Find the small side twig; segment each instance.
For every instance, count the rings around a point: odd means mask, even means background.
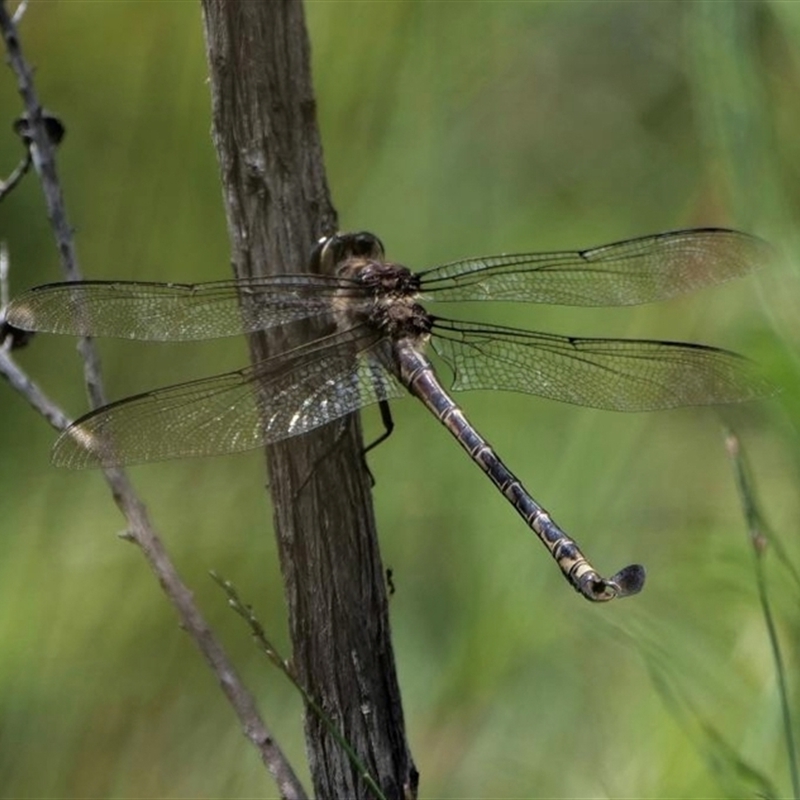
[[[262,624],[255,614],[253,607],[242,602],[234,585],[213,571],[209,574],[227,595],[229,606],[246,622],[256,643],[261,651],[284,675],[301,695],[305,703],[317,716],[332,736],[343,749],[365,783],[375,794],[377,800],[386,800],[385,796],[346,738],[340,732],[333,721],[300,682],[288,662],[282,658],[277,650],[268,638]]]
[[[7,352],[26,346],[35,334],[29,331],[24,331],[9,324],[6,319],[6,312],[10,297],[8,281],[10,266],[10,256],[5,242],[0,242],[0,348]]]
[[[767,589],[767,581],[764,568],[764,555],[770,545],[778,543],[777,538],[771,534],[758,505],[754,485],[750,476],[739,439],[733,431],[729,429],[724,432],[726,449],[733,464],[738,489],[754,555],[755,574],[760,603],[772,652],[781,703],[784,734],[788,755],[790,776],[795,800],[800,799],[800,774],[792,722],[788,688],[780,645]],[[790,569],[796,580],[797,574],[787,556],[783,561]]]
[[[109,468],[104,474],[115,502],[125,518],[130,537],[139,547],[163,590],[177,612],[182,626],[192,638],[219,682],[224,693],[234,710],[247,737],[259,751],[265,765],[277,784],[282,798],[289,800],[304,800],[307,796],[290,764],[258,713],[254,699],[242,682],[228,657],[195,604],[190,590],[182,581],[150,521],[145,507],[122,470]],[[9,15],[4,0],[0,0],[0,30],[25,108],[26,136],[31,160],[39,177],[45,198],[47,211],[65,274],[69,280],[81,280],[72,227],[69,223],[55,162],[54,147],[34,86],[31,69],[24,58],[14,21],[25,11],[18,6],[14,19]],[[55,427],[62,429],[69,421],[38,389],[13,362],[6,351],[0,354],[0,371]],[[84,374],[92,405],[96,407],[105,401],[98,356],[91,340],[82,339],[78,348],[84,364]]]
[[[4,241],[0,243],[0,321],[5,321],[5,310],[10,298],[8,279],[10,268],[10,257],[6,243]]]
[[[0,346],[0,374],[10,384],[13,389],[23,396],[34,409],[43,416],[50,425],[58,431],[62,431],[70,424],[70,420],[57,404],[52,401],[27,375],[16,363],[5,346]]]
[[[0,181],[0,202],[15,188],[22,178],[29,170],[31,163],[30,153],[26,151],[25,155],[17,166],[5,181]]]
[[[14,13],[12,20],[14,25],[17,26],[22,19],[26,11],[28,6],[29,0],[21,0]]]

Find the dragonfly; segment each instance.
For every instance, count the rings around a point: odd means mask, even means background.
[[[313,250],[307,274],[289,274],[192,284],[87,280],[34,287],[9,303],[6,323],[21,330],[154,341],[183,341],[242,335],[304,320],[315,320],[318,337],[236,371],[148,391],[93,410],[70,425],[54,445],[53,463],[70,468],[106,467],[248,450],[307,432],[377,402],[388,434],[393,430],[388,402],[409,393],[419,399],[458,441],[546,547],[571,585],[591,602],[634,595],[644,586],[645,568],[635,563],[605,579],[471,424],[449,391],[480,389],[515,391],[578,405],[620,411],[641,411],[748,401],[768,395],[773,389],[751,361],[730,351],[696,343],[637,339],[576,337],[452,319],[429,312],[424,304],[490,300],[582,306],[622,306],[658,301],[744,275],[766,262],[771,248],[761,239],[729,229],[705,228],[660,233],[582,250],[488,256],[454,261],[418,273],[386,259],[383,243],[372,233],[338,233],[322,238]],[[449,387],[444,386],[442,365],[450,371]]]

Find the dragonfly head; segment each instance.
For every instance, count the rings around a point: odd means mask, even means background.
[[[379,261],[383,261],[385,253],[383,245],[379,238],[373,234],[365,232],[355,233],[337,233],[320,239],[312,252],[310,263],[312,271],[330,275],[334,274],[336,265],[350,258],[355,258]]]

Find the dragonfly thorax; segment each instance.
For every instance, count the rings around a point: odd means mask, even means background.
[[[362,323],[378,329],[390,338],[427,336],[431,329],[431,318],[425,310],[417,301],[419,294],[419,277],[401,265],[363,258],[350,258],[341,263],[337,269],[338,276],[352,282],[352,286],[346,284],[338,290],[334,301],[335,317],[340,328],[348,328]]]

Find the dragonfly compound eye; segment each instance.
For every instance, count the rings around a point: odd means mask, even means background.
[[[385,251],[381,240],[376,236],[368,232],[361,232],[351,235],[350,255],[354,256],[379,260],[383,260]]]

